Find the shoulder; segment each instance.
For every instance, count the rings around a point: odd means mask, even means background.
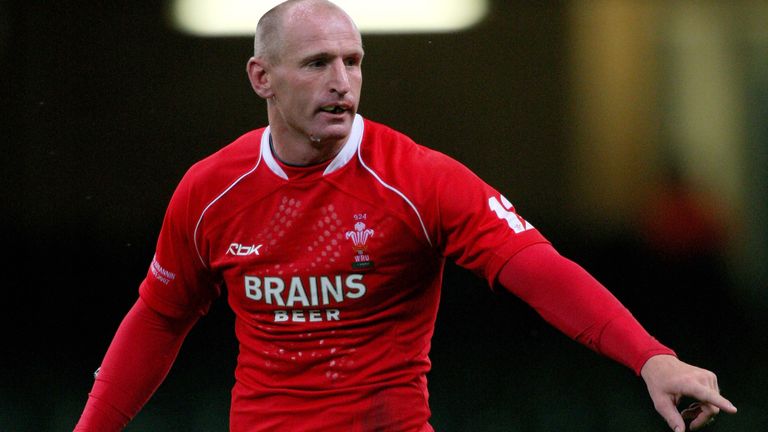
[[[426,174],[425,170],[433,171],[432,174],[438,174],[455,169],[460,169],[464,166],[451,157],[439,151],[418,143],[405,134],[390,127],[380,123],[366,119],[363,140],[361,144],[361,156],[366,163],[370,163],[371,168],[378,170],[412,173]]]
[[[260,141],[264,128],[247,132],[226,146],[191,166],[181,179],[175,193],[175,200],[181,199],[187,203],[184,207],[193,210],[208,203],[237,180],[255,169],[260,161]]]
[[[365,129],[360,151],[360,156],[365,164],[372,170],[386,179],[399,184],[419,185],[423,187],[435,186],[447,178],[476,177],[473,173],[460,162],[450,156],[439,151],[418,143],[405,134],[385,125],[366,119]],[[412,182],[418,178],[418,182]]]
[[[226,177],[229,173],[238,171],[245,167],[253,167],[258,161],[260,154],[260,140],[265,128],[263,128],[247,132],[229,144],[212,154],[196,163],[188,170],[187,175],[194,178],[202,178],[207,181],[214,181],[218,177]]]
[[[184,176],[181,182],[188,182],[196,186],[217,189],[222,184],[230,182],[252,169],[259,163],[260,155],[260,140],[265,128],[263,128],[247,132],[226,146],[191,166]]]

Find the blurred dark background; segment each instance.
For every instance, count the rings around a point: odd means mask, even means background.
[[[712,431],[758,431],[768,423],[767,341],[768,173],[768,6],[762,2],[640,2],[619,0],[523,2],[493,1],[487,16],[474,28],[454,33],[364,36],[366,53],[361,114],[405,132],[419,142],[458,158],[499,190],[565,255],[582,264],[617,295],[656,337],[676,350],[684,361],[717,371],[723,392],[741,409],[738,415],[719,419]],[[0,1],[0,60],[2,111],[2,245],[5,251],[0,354],[0,431],[71,431],[87,398],[94,372],[146,272],[166,205],[178,180],[191,164],[266,121],[265,106],[251,91],[244,70],[253,45],[249,37],[200,38],[176,30],[168,17],[170,2]],[[627,369],[597,355],[554,331],[517,298],[490,293],[485,283],[461,269],[449,265],[433,346],[430,384],[433,424],[438,431],[666,431],[654,411],[641,380]],[[168,379],[127,430],[225,431],[236,351],[230,311],[222,299],[191,333]]]

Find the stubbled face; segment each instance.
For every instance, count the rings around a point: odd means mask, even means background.
[[[346,15],[334,10],[315,10],[310,13],[296,12],[287,18],[283,28],[278,61],[268,70],[272,95],[269,103],[270,125],[274,132],[292,140],[309,140],[313,145],[332,146],[342,145],[349,135],[354,117],[358,107],[362,81],[361,63],[363,56],[362,42],[359,32]]]

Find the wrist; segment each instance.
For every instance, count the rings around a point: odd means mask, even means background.
[[[661,353],[652,355],[644,362],[640,369],[639,374],[646,382],[657,373],[656,372],[666,367],[670,364],[679,362],[679,359],[673,354]]]

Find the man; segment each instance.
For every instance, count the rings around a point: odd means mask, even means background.
[[[361,65],[364,53],[358,29],[345,13],[327,0],[291,0],[266,13],[257,26],[254,55],[246,67],[254,91],[267,101],[269,127],[250,132],[189,169],[169,204],[155,255],[137,301],[120,326],[99,371],[76,431],[119,431],[136,414],[165,377],[187,332],[226,285],[240,347],[230,415],[231,431],[431,431],[425,376],[430,367],[428,353],[436,316],[443,265],[446,257],[521,297],[559,329],[588,346],[624,364],[642,376],[657,409],[675,432],[685,428],[676,404],[684,394],[702,401],[691,427],[701,428],[721,410],[734,413],[737,409],[719,394],[715,374],[678,361],[673,352],[648,335],[621,304],[580,267],[562,257],[502,196],[453,159],[420,146],[402,134],[357,115],[362,80]]]

